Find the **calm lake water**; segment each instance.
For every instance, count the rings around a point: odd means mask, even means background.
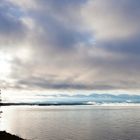
[[[140,140],[140,106],[82,106],[45,106],[41,107],[37,106],[9,106],[5,107],[1,107],[2,112],[0,120],[0,129],[11,133],[30,140]]]

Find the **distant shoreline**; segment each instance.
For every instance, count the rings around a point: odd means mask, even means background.
[[[118,105],[123,106],[132,105],[136,106],[134,105],[139,106],[140,106],[140,103],[122,103],[124,102],[117,103],[119,102],[115,103],[117,102],[113,103],[109,103],[111,102],[105,103],[91,103],[93,102],[89,103],[84,102],[82,103],[0,103],[0,106],[70,106],[70,105],[74,106],[81,105],[86,105],[101,106],[111,106],[109,105],[116,106],[120,106]]]
[[[81,103],[66,103],[58,104],[52,103],[48,104],[50,103],[43,104],[45,103],[40,104],[42,103],[0,103],[0,106],[11,106],[16,105],[14,106],[18,106],[22,105],[20,106],[25,105],[36,106],[34,105],[41,106],[55,106],[68,105],[89,105],[91,104]]]

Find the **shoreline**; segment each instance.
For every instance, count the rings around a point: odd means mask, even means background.
[[[83,106],[81,105],[89,106],[87,105],[96,106],[140,106],[140,103],[94,103],[90,102],[92,103],[0,103],[0,107],[5,106],[72,106],[70,105],[75,106]],[[1,111],[0,113],[2,113]]]
[[[28,105],[33,106],[37,105],[38,106],[56,106],[69,105],[88,105],[90,104],[82,103],[0,103],[0,106],[13,106],[13,105],[17,106]]]
[[[26,140],[24,139],[23,139],[15,135],[13,135],[9,133],[8,133],[5,131],[0,131],[0,139],[3,140]]]

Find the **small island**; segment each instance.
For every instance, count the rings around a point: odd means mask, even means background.
[[[5,131],[0,131],[0,140],[25,140],[15,135],[10,134]]]

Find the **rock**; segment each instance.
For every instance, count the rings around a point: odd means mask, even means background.
[[[25,140],[15,135],[10,134],[4,131],[0,131],[0,140]]]

